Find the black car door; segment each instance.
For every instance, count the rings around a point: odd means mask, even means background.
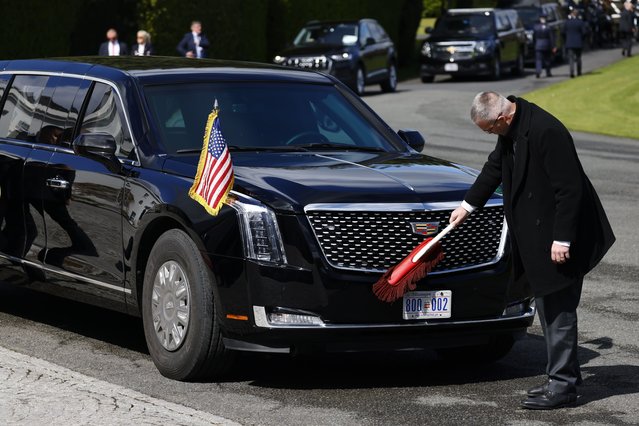
[[[380,74],[385,74],[386,70],[386,60],[384,46],[375,38],[376,32],[373,23],[362,22],[360,28],[361,58],[364,64],[367,81],[373,79],[379,79]]]
[[[501,51],[500,51],[502,63],[513,63],[517,58],[519,47],[519,38],[516,29],[512,26],[510,21],[504,12],[497,12],[495,15],[496,23],[496,27],[500,44]]]
[[[79,87],[73,82],[60,82],[55,93],[66,93],[66,101],[72,100],[71,106],[59,105],[62,110],[68,108],[69,116],[63,137],[58,140],[59,148],[55,150],[47,166],[43,202],[46,223],[47,245],[45,263],[49,272],[48,280],[63,285],[71,286],[122,303],[125,292],[123,285],[125,271],[123,264],[121,198],[125,177],[123,173],[112,168],[107,162],[75,154],[71,148],[71,135],[86,133],[107,133],[114,137],[119,147],[118,155],[126,157],[132,149],[131,139],[123,118],[123,112],[115,90],[107,84],[96,82],[89,88],[84,85]],[[89,92],[81,121],[76,124],[81,104]],[[70,128],[76,129],[69,133]]]

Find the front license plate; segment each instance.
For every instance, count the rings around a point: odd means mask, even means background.
[[[403,318],[407,320],[418,319],[441,318],[451,318],[452,290],[440,290],[438,291],[418,291],[406,293],[403,297]]]
[[[456,63],[448,63],[444,65],[444,70],[448,72],[457,72],[458,70],[458,64]]]

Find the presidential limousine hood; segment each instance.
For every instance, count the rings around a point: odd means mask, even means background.
[[[411,203],[460,202],[475,178],[471,170],[448,162],[419,154],[321,151],[323,152],[240,152],[232,154],[235,176],[234,189],[259,199],[278,211],[293,213],[303,213],[305,206],[310,204],[341,203]],[[195,176],[198,155],[181,155],[167,158],[163,171],[189,177]]]

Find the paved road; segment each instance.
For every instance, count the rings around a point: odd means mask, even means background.
[[[530,412],[516,408],[524,390],[541,382],[545,360],[544,345],[538,325],[533,326],[527,338],[517,343],[511,353],[497,364],[479,369],[464,365],[452,367],[435,362],[431,353],[411,353],[395,355],[357,355],[291,358],[272,356],[242,355],[241,369],[223,383],[181,383],[168,380],[158,374],[146,351],[140,320],[19,288],[0,285],[0,422],[4,424],[228,424],[232,423],[270,425],[293,424],[471,424],[476,425],[639,424],[639,347],[637,330],[639,291],[639,216],[635,214],[639,192],[639,176],[635,167],[639,159],[639,142],[576,133],[575,138],[584,166],[607,208],[619,241],[601,265],[587,277],[580,313],[580,355],[584,368],[584,382],[578,407],[552,412]],[[426,86],[418,81],[402,82],[400,94],[381,94],[372,90],[364,98],[394,128],[418,128],[427,137],[426,153],[479,167],[496,141],[473,127],[468,118],[468,107],[476,91],[491,89],[516,95],[567,77],[567,70],[560,66],[552,79],[516,78],[499,82],[439,80]],[[618,59],[618,50],[585,55],[586,70]]]

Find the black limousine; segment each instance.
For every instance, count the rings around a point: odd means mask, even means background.
[[[257,64],[175,58],[84,58],[0,61],[0,282],[33,288],[142,317],[149,353],[163,376],[186,381],[220,376],[229,368],[237,351],[278,352],[437,349],[442,356],[465,355],[465,360],[495,360],[509,351],[514,338],[531,325],[535,309],[529,291],[509,281],[510,256],[500,193],[442,241],[446,258],[411,292],[395,303],[381,302],[371,290],[384,271],[401,260],[429,233],[442,228],[474,179],[474,170],[421,154],[425,140],[415,131],[394,131],[350,90],[333,77],[314,72]],[[236,179],[229,199],[215,217],[187,195],[195,175],[206,121],[214,102],[218,101],[220,125],[231,154]]]

